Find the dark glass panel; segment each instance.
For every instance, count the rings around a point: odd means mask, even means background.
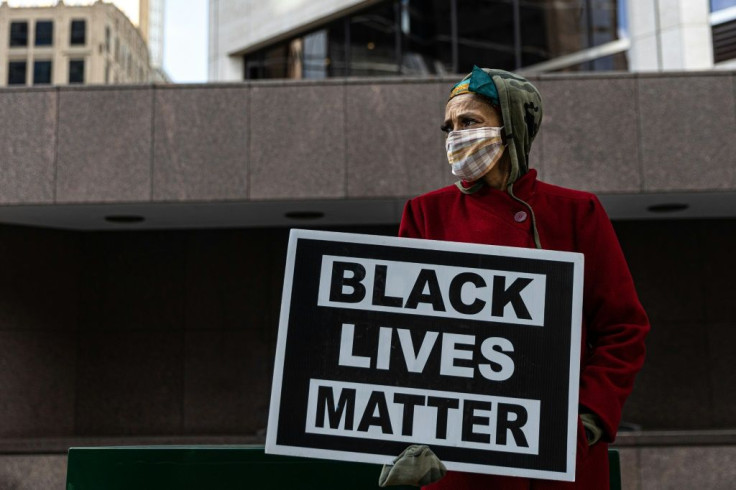
[[[35,61],[34,64],[33,81],[34,85],[41,84],[51,84],[52,65],[52,61]]]
[[[522,52],[522,65],[527,66],[611,42],[618,39],[619,17],[617,0],[520,0]],[[589,66],[607,66],[606,62],[597,65],[589,63]]]
[[[51,46],[53,43],[53,21],[37,21],[35,31],[35,46]]]
[[[569,72],[605,71],[628,71],[628,61],[624,52],[599,58],[563,68],[563,69],[553,71],[558,73]]]
[[[453,73],[452,47],[451,0],[403,0],[401,4],[402,10],[401,22],[403,55],[402,60],[402,70],[405,74],[416,75]]]
[[[388,1],[379,4],[351,16],[349,20],[349,38],[350,42],[349,73],[354,76],[369,76],[396,75],[400,73],[399,55],[397,43],[398,37],[397,22],[398,2]]]
[[[515,68],[514,22],[513,11],[513,3],[509,0],[463,0],[457,2],[458,36],[458,71],[464,73],[472,70],[473,65],[511,70]]]
[[[70,45],[82,45],[86,44],[86,20],[72,20],[71,24],[70,39]]]
[[[11,47],[28,46],[28,22],[22,21],[23,22],[18,22],[11,22],[10,27],[10,36],[9,43]]]
[[[80,83],[84,83],[84,72],[85,64],[84,60],[81,59],[77,60],[69,60],[69,84]]]
[[[8,67],[8,85],[26,85],[26,79],[27,63],[24,61],[10,61]]]

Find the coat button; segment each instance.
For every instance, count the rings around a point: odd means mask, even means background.
[[[523,222],[527,219],[528,215],[527,212],[523,211],[518,211],[514,216],[514,220],[519,223]]]

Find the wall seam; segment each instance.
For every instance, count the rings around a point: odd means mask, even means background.
[[[252,162],[253,157],[252,150],[252,113],[254,109],[252,93],[253,87],[249,84],[247,88],[246,97],[248,108],[246,116],[246,123],[247,127],[246,136],[247,146],[245,168],[245,194],[246,200],[252,200],[252,190],[251,188],[252,172],[253,167]]]
[[[634,80],[634,109],[637,128],[637,166],[639,174],[639,192],[645,192],[646,188],[646,183],[644,167],[643,148],[643,128],[640,103],[640,85],[642,80],[636,73]]]
[[[54,145],[53,168],[52,198],[52,203],[57,203],[58,172],[58,164],[59,160],[58,156],[59,146],[60,116],[60,104],[61,92],[59,87],[56,87],[55,92],[55,120],[54,139],[55,137]]]
[[[156,102],[156,93],[158,89],[152,84],[151,95],[151,103],[150,134],[151,140],[149,146],[149,201],[154,201],[154,167],[155,145],[155,124]]]
[[[349,140],[348,136],[349,132],[348,127],[348,90],[347,81],[346,78],[342,86],[343,92],[343,124],[344,132],[343,137],[344,141],[343,154],[344,176],[344,199],[349,199],[349,164],[348,160],[349,150],[348,144]]]

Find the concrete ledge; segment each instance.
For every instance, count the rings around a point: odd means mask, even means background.
[[[11,144],[3,153],[0,208],[30,205],[179,203],[270,200],[307,201],[319,199],[346,200],[366,198],[397,200],[431,190],[453,180],[446,164],[439,125],[442,118],[445,94],[457,77],[418,77],[356,78],[302,81],[284,80],[230,84],[97,86],[33,89],[0,89],[0,109],[8,122],[0,131]],[[736,189],[736,120],[735,71],[641,74],[621,73],[569,74],[532,77],[545,99],[544,125],[529,157],[544,181],[605,195],[631,196],[664,193],[733,193]],[[691,108],[685,117],[681,107]]]
[[[621,448],[632,447],[684,446],[715,446],[736,445],[736,429],[729,429],[727,430],[678,431],[652,431],[630,432],[619,432],[616,441],[612,446]]]

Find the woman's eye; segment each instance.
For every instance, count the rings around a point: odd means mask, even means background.
[[[477,123],[478,122],[472,119],[466,119],[462,121],[463,126],[466,127],[471,126]]]

